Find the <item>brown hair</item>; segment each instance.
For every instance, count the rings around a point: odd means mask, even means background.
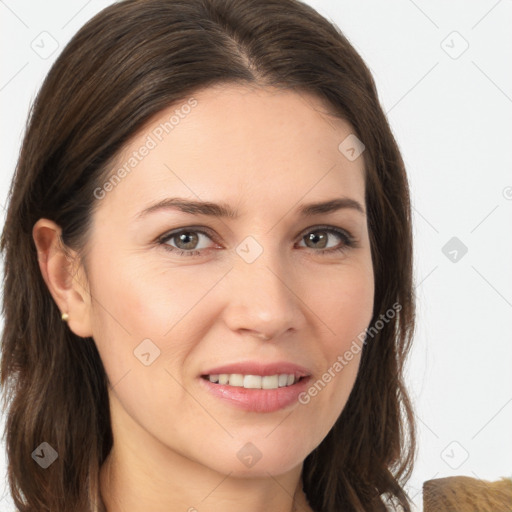
[[[403,368],[414,330],[414,299],[412,283],[412,236],[409,192],[403,161],[378,99],[375,84],[366,65],[339,29],[308,6],[296,0],[126,0],[107,7],[81,28],[61,53],[46,78],[32,108],[9,197],[9,205],[1,242],[5,265],[3,307],[5,322],[2,340],[1,381],[4,397],[9,486],[19,512],[105,511],[99,490],[99,470],[113,444],[109,413],[108,380],[93,339],[77,337],[61,320],[60,313],[41,275],[32,234],[34,223],[41,218],[51,219],[62,228],[62,242],[84,257],[95,200],[94,190],[105,181],[111,160],[156,113],[200,90],[217,83],[249,83],[311,93],[324,100],[335,115],[348,121],[365,145],[366,200],[375,282],[373,325],[395,302],[401,310],[364,346],[358,375],[347,405],[328,435],[303,463],[303,486],[313,509],[324,512],[384,510],[385,495],[411,510],[403,485],[410,476],[415,453],[415,430],[411,406],[403,381]],[[35,463],[30,454],[44,441],[57,451],[59,458],[45,470]]]

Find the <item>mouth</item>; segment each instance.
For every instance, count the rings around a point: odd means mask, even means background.
[[[269,364],[254,362],[247,362],[221,366],[209,370],[198,376],[201,388],[211,396],[218,398],[224,404],[246,411],[264,413],[274,412],[297,404],[299,395],[306,390],[312,375],[306,368],[285,362]]]
[[[230,374],[224,373],[222,374],[217,374],[203,375],[200,377],[212,383],[232,387],[241,387],[247,389],[259,389],[272,390],[291,386],[308,377],[304,376],[298,376],[294,374],[279,374],[269,375],[235,374],[237,373]]]

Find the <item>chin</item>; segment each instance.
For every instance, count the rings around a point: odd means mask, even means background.
[[[287,446],[286,451],[277,443],[268,443],[268,439],[266,445],[247,442],[240,446],[236,443],[236,448],[220,453],[212,453],[210,460],[205,462],[214,470],[223,474],[230,474],[230,476],[240,478],[257,478],[259,477],[268,478],[269,474],[274,476],[286,473],[301,465],[309,453],[303,453],[305,443],[295,446]],[[217,463],[211,464],[212,459]]]

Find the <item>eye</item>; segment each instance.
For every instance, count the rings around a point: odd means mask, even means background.
[[[166,250],[177,254],[180,256],[199,256],[210,249],[207,240],[214,241],[214,235],[210,233],[203,228],[187,227],[163,235],[156,241]],[[324,255],[346,251],[352,247],[356,246],[355,240],[347,231],[331,226],[318,226],[313,229],[311,228],[300,239],[306,243],[305,247],[313,250],[314,253],[318,253]],[[338,243],[335,242],[337,237]]]
[[[355,240],[349,233],[343,230],[329,226],[319,226],[311,230],[311,229],[300,239],[306,243],[306,247],[316,249],[315,251],[323,255],[338,252],[345,251],[355,246]],[[338,243],[329,246],[329,240],[334,238],[338,238]]]
[[[165,235],[158,240],[158,243],[163,246],[166,250],[177,253],[180,255],[195,256],[201,254],[202,251],[207,250],[207,247],[198,246],[202,241],[204,245],[205,239],[213,239],[206,231],[191,228],[181,229],[181,230],[169,233]],[[170,243],[174,241],[174,245]]]

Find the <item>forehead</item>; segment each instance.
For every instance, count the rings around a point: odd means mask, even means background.
[[[235,207],[242,203],[259,202],[276,203],[297,202],[306,195],[313,200],[335,195],[350,195],[361,200],[364,196],[364,160],[362,156],[353,160],[348,159],[339,148],[340,144],[355,132],[348,122],[330,115],[328,106],[315,96],[302,92],[224,84],[202,90],[158,113],[121,151],[106,178],[114,178],[101,207],[105,214],[114,215],[122,209],[124,215],[132,215],[140,205],[172,195],[206,200],[231,202]]]

